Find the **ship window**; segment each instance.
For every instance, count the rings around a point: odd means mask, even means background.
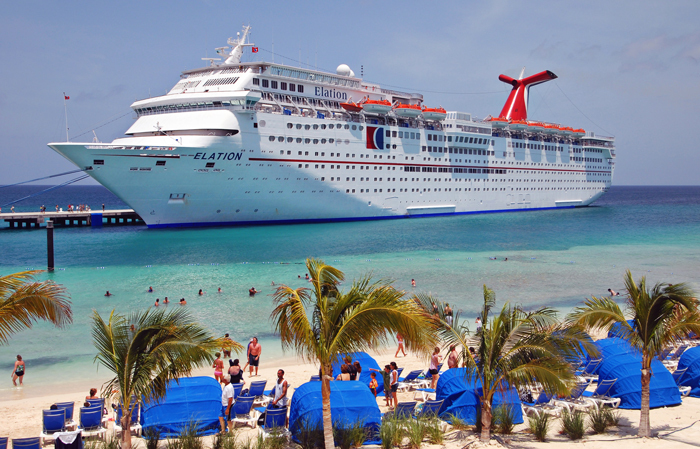
[[[309,164],[305,164],[305,168],[309,168]]]
[[[166,161],[162,160],[164,161],[158,161],[156,162],[156,166],[165,166],[166,162]]]
[[[386,149],[390,149],[390,144],[386,144]]]
[[[279,136],[277,140],[279,141],[277,142],[284,142],[285,138],[283,136]]]
[[[329,141],[329,143],[334,143],[334,139],[332,138],[330,138]]]
[[[397,131],[392,131],[392,137],[397,137]]]
[[[291,151],[287,151],[287,155],[291,155]]]
[[[298,168],[302,168],[302,164],[298,164]]]
[[[289,90],[293,92],[296,90],[296,85],[292,83],[290,83],[289,86]]]
[[[333,124],[329,124],[328,127],[330,129],[334,129],[334,125]]]
[[[326,129],[326,125],[325,124],[321,124],[323,125],[320,125],[321,129],[325,129],[324,130]]]
[[[288,143],[292,143],[294,139],[291,137],[287,137],[287,141]]]
[[[93,163],[93,165],[104,165],[104,160],[94,160]],[[162,161],[157,161],[160,162]],[[163,160],[162,162],[164,162]]]
[[[302,127],[302,125],[300,124],[296,124],[296,128],[299,129],[303,128]]]
[[[319,129],[319,125],[318,124],[314,124],[313,127],[314,130],[318,130]]]
[[[262,82],[262,87],[266,87],[265,88],[269,87],[269,80],[265,79],[263,79]]]
[[[304,126],[305,131],[306,130],[309,130],[310,128],[310,124],[309,126],[308,124]]]
[[[448,136],[448,142],[452,142],[452,136]]]
[[[260,80],[257,78],[253,78],[253,85],[257,85],[259,86],[260,84]]]
[[[473,137],[470,137],[469,140],[468,144],[469,143],[473,143],[473,139],[474,141]]]
[[[317,139],[313,139],[313,144],[318,144],[319,142],[319,140]]]
[[[302,138],[296,138],[296,143],[302,143]]]
[[[303,85],[299,85],[297,86],[297,90],[299,93],[303,93],[304,91]]]
[[[360,132],[361,131],[363,130],[363,126],[360,125],[359,128]]]
[[[287,90],[287,83],[285,82],[281,82],[280,85],[281,90]]]
[[[344,129],[347,129],[345,130],[349,129],[349,125],[347,124],[346,124],[344,125]]]
[[[311,140],[309,138],[305,138],[304,141],[305,144],[309,144]]]
[[[270,136],[269,139],[270,142],[274,142],[275,141],[275,137],[274,136]]]
[[[292,129],[293,128],[293,124],[291,123],[287,123],[287,127],[288,129]]]
[[[321,139],[321,143],[324,144],[328,141],[325,139]]]
[[[399,131],[398,133],[398,137],[401,138],[403,138],[403,131]]]
[[[276,89],[278,88],[278,82],[274,80],[272,80],[271,83],[271,88]]]
[[[433,135],[429,134],[428,133],[427,138],[428,141],[432,141],[432,136]]]
[[[352,130],[356,130],[357,128],[357,126],[356,125],[352,125]]]
[[[213,168],[215,165],[215,163],[211,162],[210,163],[206,163],[206,168]]]

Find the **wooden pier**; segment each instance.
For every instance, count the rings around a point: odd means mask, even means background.
[[[0,213],[0,218],[9,224],[9,229],[28,229],[45,227],[45,223],[50,220],[54,222],[54,227],[90,227],[113,226],[138,225],[144,225],[144,222],[139,215],[129,208],[122,210],[116,210],[72,212],[60,211],[62,212],[28,212]]]

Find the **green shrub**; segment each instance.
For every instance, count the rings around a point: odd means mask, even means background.
[[[428,440],[431,444],[442,444],[444,438],[444,434],[441,425],[441,421],[438,417],[434,417],[425,421],[424,426],[425,430]]]
[[[361,447],[367,437],[362,421],[357,421],[351,424],[346,424],[342,425],[334,424],[333,429],[335,444],[342,449],[347,449]]]
[[[154,428],[150,427],[143,431],[143,437],[145,441],[146,445],[146,449],[157,449],[160,439],[160,431]]]
[[[389,418],[387,419],[383,419],[380,425],[379,432],[379,436],[381,440],[381,445],[382,449],[390,449],[396,446],[400,446],[402,442],[405,431],[400,421],[395,418]]]
[[[568,436],[572,440],[577,440],[582,438],[585,433],[585,418],[583,413],[577,410],[573,412],[569,412],[568,410],[564,410],[562,414],[562,432]]]
[[[594,434],[598,434],[605,433],[610,426],[618,426],[620,417],[618,412],[606,407],[601,407],[599,408],[594,408],[589,414],[589,419],[591,428]]]
[[[419,449],[424,438],[426,434],[426,430],[424,422],[421,420],[410,418],[404,420],[403,426],[406,428],[406,435],[409,441],[409,449]]]
[[[528,418],[528,422],[529,428],[534,437],[539,441],[544,442],[548,433],[550,424],[550,416],[545,413],[541,413],[541,414]]]
[[[295,432],[301,448],[302,449],[320,449],[324,448],[324,433],[321,424],[308,419],[303,419],[298,422]]]
[[[447,416],[447,421],[450,422],[452,427],[456,430],[465,430],[469,428],[470,426],[463,420],[458,416],[454,414],[451,414]]]
[[[508,435],[512,434],[513,430],[515,426],[514,419],[515,419],[514,414],[512,407],[504,405],[500,405],[494,409],[494,412],[492,418],[492,423],[494,426],[497,433]]]
[[[238,449],[237,438],[236,431],[228,432],[222,434],[218,432],[214,440],[213,449]]]

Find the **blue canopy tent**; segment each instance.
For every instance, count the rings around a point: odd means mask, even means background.
[[[614,323],[616,324],[612,325],[608,332],[608,338],[620,338],[625,336],[625,331],[622,327],[620,323]],[[631,320],[627,320],[627,323],[634,329],[635,325],[634,320],[629,319]]]
[[[687,371],[679,378],[679,385],[692,387],[689,396],[700,397],[700,347],[692,347],[683,352],[680,358],[677,369],[679,370],[687,368]]]
[[[628,409],[641,409],[641,364],[642,356],[640,352],[634,349],[624,340],[617,338],[606,338],[595,343],[601,351],[602,361],[598,369],[599,380],[618,379],[610,389],[609,396],[622,399],[619,408]],[[654,408],[681,404],[681,398],[679,390],[670,373],[660,361],[654,358],[651,365],[652,375],[650,385],[650,407]]]
[[[219,419],[222,390],[218,381],[210,377],[179,378],[179,384],[172,380],[168,385],[165,397],[156,402],[145,403],[141,413],[141,423],[145,433],[150,429],[159,432],[161,438],[177,437],[185,426],[196,423],[197,429],[204,435],[211,435],[216,433],[220,426]]]
[[[451,368],[441,375],[438,381],[436,391],[436,400],[444,400],[440,413],[441,419],[449,421],[453,414],[471,425],[476,424],[480,403],[479,396],[482,392],[480,381],[471,380],[469,383],[466,378],[467,368]],[[494,409],[504,405],[511,408],[515,423],[519,424],[524,422],[522,414],[521,402],[515,388],[511,388],[506,391],[495,393],[492,405]]]
[[[341,428],[355,425],[359,420],[370,436],[364,444],[380,444],[378,432],[381,421],[381,414],[375,398],[367,386],[359,382],[351,382],[331,381],[331,412],[333,425]],[[320,429],[323,425],[322,408],[322,382],[312,381],[299,386],[293,394],[290,407],[289,428],[295,442],[300,443],[298,436],[304,427],[316,426]]]
[[[332,366],[334,378],[341,373],[341,367],[344,363],[343,359],[348,356],[352,359],[353,363],[357,361],[360,363],[362,370],[359,383],[364,384],[368,389],[371,378],[370,375],[371,371],[368,368],[382,369],[374,359],[365,352],[356,352],[339,356],[333,363]],[[378,385],[377,392],[379,396],[383,396],[384,387],[383,386],[383,378],[381,373],[376,373],[376,378]]]

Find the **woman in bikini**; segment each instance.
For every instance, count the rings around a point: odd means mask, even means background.
[[[19,379],[19,385],[22,386],[23,384],[23,377],[25,373],[25,363],[22,359],[21,354],[16,356],[17,359],[14,365],[12,376],[14,386],[17,386],[16,380]]]
[[[223,360],[220,359],[221,353],[217,352],[215,355],[216,359],[213,364],[213,368],[215,369],[214,374],[215,377],[218,382],[223,383]]]

